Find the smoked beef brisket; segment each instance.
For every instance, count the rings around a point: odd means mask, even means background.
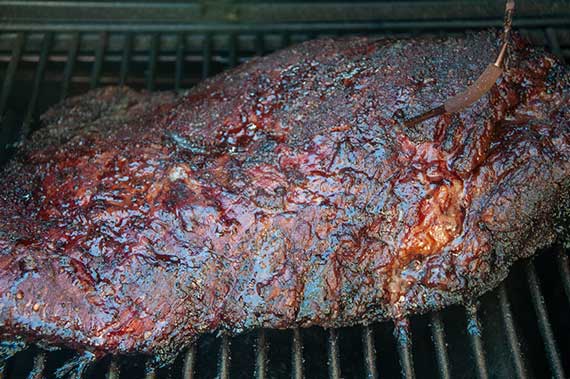
[[[486,32],[457,37],[403,39],[348,38],[315,40],[252,61],[206,81],[184,94],[138,92],[125,88],[102,88],[56,105],[41,117],[45,127],[36,132],[0,175],[0,336],[65,345],[99,354],[137,351],[168,356],[204,333],[222,329],[237,332],[256,327],[341,326],[415,314],[466,301],[498,285],[516,259],[534,254],[538,248],[566,239],[570,188],[570,139],[569,74],[554,57],[532,48],[516,37],[508,52],[505,73],[489,93],[462,114],[447,114],[408,128],[402,121],[438,105],[470,84],[498,54],[499,36]]]

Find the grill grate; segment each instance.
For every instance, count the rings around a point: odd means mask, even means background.
[[[508,347],[512,353],[512,359],[514,364],[516,376],[519,378],[524,379],[528,377],[526,365],[523,359],[520,347],[519,338],[516,331],[513,316],[511,312],[511,306],[508,299],[507,291],[504,284],[501,284],[498,290],[499,299],[502,316],[507,336]]]
[[[396,324],[396,329],[394,334],[397,341],[397,346],[401,368],[402,377],[409,378],[415,378],[415,371],[413,365],[413,360],[411,346],[412,348],[412,337],[409,328],[409,323],[407,319],[400,321]]]
[[[440,313],[436,312],[431,315],[431,329],[433,337],[434,344],[436,352],[436,357],[439,371],[439,375],[441,379],[448,379],[451,377],[450,370],[450,365],[447,350],[447,346],[444,328]]]
[[[467,322],[467,326],[469,333],[471,345],[474,353],[477,372],[479,379],[488,379],[488,374],[487,367],[483,345],[480,322],[479,323],[477,304],[471,304],[466,307]]]
[[[532,301],[536,314],[540,332],[543,338],[549,363],[554,377],[561,378],[565,377],[559,353],[556,344],[552,329],[544,302],[544,300],[534,264],[532,262],[528,262],[525,267]]]
[[[366,371],[366,377],[370,379],[374,379],[378,378],[378,373],[376,367],[376,350],[374,344],[374,338],[372,328],[368,325],[363,327],[362,334],[363,332],[364,355]]]
[[[0,34],[0,66],[3,82],[0,98],[0,113],[3,117],[0,132],[0,143],[13,143],[35,128],[38,112],[55,101],[100,85],[113,83],[134,85],[152,90],[168,88],[181,89],[228,67],[232,67],[253,55],[258,55],[322,34],[340,34],[363,31],[386,34],[385,25],[371,23],[357,26],[315,24],[304,30],[293,24],[289,29],[277,28],[279,32],[259,30],[243,33],[233,27],[222,33],[214,33],[209,29],[196,35],[186,31],[137,33],[129,27],[127,33],[104,30],[94,33],[81,27],[71,31],[46,27],[44,32],[9,31]],[[356,371],[342,359],[348,353],[343,344],[343,330],[329,329],[324,336],[319,334],[319,341],[326,340],[326,353],[320,357],[324,363],[315,376],[314,357],[319,353],[307,347],[315,336],[311,334],[305,347],[304,331],[293,329],[273,342],[273,331],[259,330],[251,343],[253,354],[251,375],[259,379],[286,376],[297,378],[324,376],[339,378],[359,372],[369,378],[392,376],[389,347],[394,346],[397,369],[404,378],[427,375],[416,366],[426,353],[414,354],[413,334],[416,318],[395,324],[393,333],[395,340],[391,342],[384,338],[391,328],[388,322],[356,329],[358,337],[350,339],[349,347],[356,349],[356,344],[362,344],[361,371]],[[446,311],[429,314],[426,326],[433,342],[433,368],[441,378],[451,378],[456,370],[472,369],[476,376],[481,379],[500,376],[489,364],[490,354],[483,336],[481,308],[475,303],[464,308],[472,365],[462,362],[456,363],[448,348],[451,338],[451,322],[444,322]],[[562,360],[560,345],[569,353],[569,324],[555,326],[560,333],[556,335],[542,289],[542,284],[533,260],[524,263],[524,273],[542,342],[550,375],[556,378],[564,378],[569,359]],[[520,333],[508,292],[507,285],[503,284],[490,295],[491,303],[498,304],[500,327],[504,330],[512,367],[511,375],[518,378],[541,377],[543,368],[533,366],[530,354],[524,354],[520,341],[527,340],[524,333]],[[536,27],[522,31],[535,42],[545,44],[555,53],[564,58],[570,57],[570,30],[551,25],[544,29]],[[35,351],[32,363],[23,369],[17,363],[20,353],[5,366],[0,366],[0,379],[16,377],[23,372],[30,378],[41,378],[50,373],[51,352]],[[210,354],[214,351],[217,343],[217,377],[222,378],[234,377],[232,367],[232,337],[224,335],[218,338],[211,337],[205,347]],[[203,341],[182,353],[180,368],[175,374],[176,363],[168,374],[190,379],[198,376],[211,376],[201,364]],[[570,272],[569,259],[564,251],[558,251],[557,260],[565,299],[570,305]],[[128,371],[121,373],[122,358],[112,358],[106,368],[91,371],[92,376],[99,374],[109,379],[132,376]],[[143,376],[148,379],[162,377],[163,369],[157,370],[147,360]],[[457,29],[457,24],[425,22],[422,28],[448,27],[447,34]],[[278,362],[283,372],[270,372],[272,359]],[[494,25],[494,21],[485,23],[468,23],[468,27]],[[4,160],[14,148],[10,147],[0,153]],[[538,26],[535,21],[525,20],[524,25]],[[9,114],[16,114],[14,122],[10,122]],[[289,357],[290,361],[285,363],[281,357]],[[163,64],[167,65],[166,71],[159,68]],[[423,339],[416,339],[417,343],[423,343]]]
[[[301,335],[299,329],[295,328],[293,331],[292,351],[293,357],[293,366],[292,375],[294,379],[300,379],[304,377],[303,362],[303,348]]]

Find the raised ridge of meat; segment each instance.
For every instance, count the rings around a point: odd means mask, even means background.
[[[406,129],[401,120],[436,106],[471,83],[496,56],[499,41],[495,33],[486,32],[458,37],[387,40],[368,38],[320,39],[258,59],[206,81],[183,95],[137,92],[124,88],[102,88],[65,101],[42,116],[45,126],[4,170],[0,185],[0,328],[4,337],[23,335],[30,339],[64,344],[99,354],[136,351],[169,355],[202,333],[220,329],[236,332],[256,327],[327,326],[351,325],[423,312],[473,298],[502,281],[513,261],[555,241],[567,216],[570,175],[570,138],[567,71],[554,58],[517,39],[508,53],[507,71],[490,93],[460,115],[446,115]]]

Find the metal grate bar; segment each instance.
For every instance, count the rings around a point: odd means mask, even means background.
[[[212,38],[210,34],[206,34],[203,41],[202,52],[202,59],[203,57],[202,66],[202,79],[206,79],[210,75],[212,55]]]
[[[483,20],[469,19],[463,19],[407,21],[384,21],[380,23],[376,21],[351,21],[333,22],[315,21],[308,24],[301,22],[263,23],[244,23],[240,22],[226,23],[190,23],[186,21],[176,24],[171,22],[167,23],[148,22],[138,23],[88,23],[81,25],[77,23],[61,22],[42,23],[32,22],[7,23],[0,19],[0,28],[4,31],[37,30],[46,31],[84,31],[91,32],[95,31],[120,32],[177,32],[181,31],[202,33],[207,32],[218,32],[223,33],[244,31],[277,32],[284,30],[301,33],[309,31],[320,33],[338,29],[349,32],[370,32],[390,31],[431,30],[444,30],[453,31],[478,28],[480,29],[499,28],[503,26],[503,19],[498,17],[494,19]],[[519,28],[543,28],[547,26],[565,27],[569,24],[568,17],[559,16],[546,19],[539,18],[517,19],[515,24]],[[463,10],[463,15],[468,14]]]
[[[176,56],[175,79],[175,90],[178,91],[181,89],[181,85],[183,77],[184,56],[185,50],[185,37],[183,33],[179,33],[177,36],[176,49]]]
[[[337,330],[333,328],[334,329],[329,329],[328,338],[327,348],[328,358],[328,366],[329,378],[336,379],[341,379],[341,374],[339,358],[339,351],[338,334]]]
[[[504,322],[509,346],[512,353],[513,361],[517,377],[523,379],[528,377],[527,373],[527,369],[520,349],[520,345],[513,318],[506,288],[503,282],[498,289],[500,307]]]
[[[256,352],[255,375],[256,379],[265,379],[267,375],[267,345],[266,330],[260,329],[258,333],[257,345]]]
[[[238,39],[236,34],[232,32],[229,36],[229,44],[228,59],[228,63],[230,67],[234,67],[237,65],[238,61],[237,53],[238,45]]]
[[[155,87],[155,81],[156,69],[157,57],[160,46],[160,35],[156,34],[151,35],[151,40],[148,65],[147,80],[146,86],[149,91],[153,91]]]
[[[486,360],[485,356],[480,324],[477,313],[478,312],[477,307],[474,303],[466,307],[467,319],[468,324],[467,326],[468,332],[470,336],[470,340],[474,355],[478,378],[482,379],[488,379],[488,374]]]
[[[80,43],[80,36],[77,32],[72,34],[71,40],[68,53],[64,70],[62,87],[60,97],[60,101],[66,98],[68,94],[73,71],[79,49]]]
[[[90,88],[92,89],[98,86],[101,73],[104,56],[106,50],[108,37],[107,32],[102,32],[99,36],[99,43],[96,50],[95,55],[95,60],[93,66],[90,83]]]
[[[133,37],[132,33],[126,33],[124,39],[123,51],[120,70],[120,80],[119,84],[122,86],[126,84],[132,52],[133,44]]]
[[[195,343],[188,348],[185,354],[184,360],[183,375],[183,379],[193,379],[195,376],[196,359],[197,355],[197,349]]]
[[[402,378],[411,379],[415,378],[415,374],[413,365],[412,344],[412,338],[409,326],[409,320],[405,319],[397,322],[395,325],[394,334],[396,341],[399,356]]]
[[[230,365],[230,344],[229,337],[225,333],[222,337],[220,350],[219,369],[218,377],[221,379],[229,379]]]
[[[443,322],[441,318],[441,314],[439,312],[435,312],[430,315],[431,321],[431,328],[438,366],[440,378],[445,379],[451,378],[450,369],[450,364],[447,350],[447,346],[444,327]]]
[[[569,259],[566,253],[562,249],[558,253],[558,264],[563,285],[564,290],[567,298],[570,303],[570,265]]]
[[[113,357],[110,362],[106,375],[106,379],[119,379],[120,374],[120,370],[119,365],[116,358],[114,357]]]
[[[45,378],[44,369],[45,371],[46,358],[46,354],[45,352],[41,352],[37,354],[36,354],[34,358],[34,360],[33,367],[31,371],[28,375],[27,379],[43,379]]]
[[[545,36],[551,51],[564,62],[564,58],[557,38],[556,31],[552,28],[550,27],[545,29]]]
[[[299,328],[293,328],[292,355],[292,379],[300,379],[304,378],[303,361],[303,350],[302,339],[301,334]]]
[[[0,97],[0,119],[4,113],[9,95],[11,91],[15,74],[21,58],[25,46],[27,34],[25,33],[19,33],[16,38],[12,53],[11,59],[7,69],[6,73],[2,87],[2,91]]]
[[[526,268],[528,283],[530,290],[531,298],[535,311],[540,332],[544,341],[545,348],[552,373],[554,378],[565,378],[565,376],[559,353],[557,349],[556,344],[542,294],[539,281],[536,274],[534,263],[530,261],[526,264]]]
[[[368,325],[363,327],[363,344],[365,363],[366,377],[369,379],[378,379],[378,374],[376,366],[376,353],[374,343],[374,337],[372,328]]]
[[[33,83],[32,92],[23,124],[21,135],[22,140],[27,137],[36,109],[40,88],[43,80],[43,76],[46,68],[50,49],[53,42],[54,33],[50,32],[44,35],[38,64],[36,70]]]

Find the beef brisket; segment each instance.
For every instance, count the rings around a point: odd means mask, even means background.
[[[65,101],[42,116],[44,125],[0,174],[0,335],[70,346],[99,354],[137,351],[170,355],[202,333],[221,329],[236,332],[258,327],[341,326],[402,317],[466,301],[499,284],[514,261],[560,239],[569,204],[570,174],[569,75],[556,59],[515,39],[508,52],[506,72],[489,93],[462,114],[446,114],[410,128],[401,121],[438,105],[470,84],[497,55],[499,40],[495,33],[486,32],[456,37],[394,40],[367,38],[323,39],[309,42],[252,61],[206,81],[182,95],[138,92],[125,88],[102,88]]]

